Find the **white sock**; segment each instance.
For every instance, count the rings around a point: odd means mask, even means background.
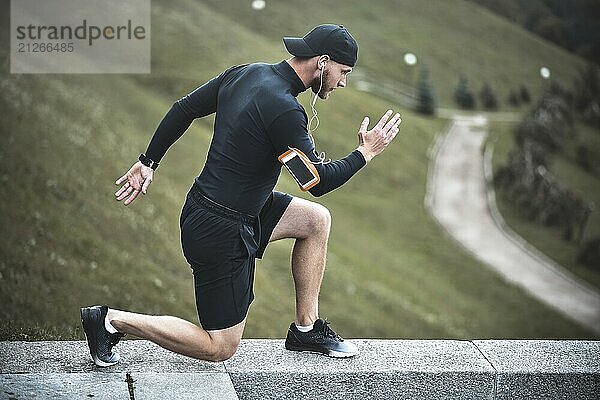
[[[313,329],[314,324],[309,325],[305,326],[297,325],[296,323],[296,328],[301,332],[308,332]]]
[[[118,331],[110,322],[108,318],[108,312],[107,315],[106,314],[104,322],[105,326],[105,328],[110,334],[118,333]]]

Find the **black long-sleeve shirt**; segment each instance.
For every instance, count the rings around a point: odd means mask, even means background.
[[[335,189],[347,182],[366,162],[361,153],[357,149],[344,158],[328,163],[319,163],[316,151],[307,131],[307,115],[295,96],[307,89],[294,70],[285,60],[277,64],[259,63],[232,67],[176,102],[161,121],[147,148],[146,155],[158,163],[169,148],[185,131],[194,119],[216,112],[213,136],[205,166],[196,181],[202,192],[211,199],[225,206],[247,214],[257,215],[273,189],[278,179],[282,165],[277,158],[292,147],[300,150],[314,162],[320,178],[320,182],[309,190],[312,195],[319,196]]]

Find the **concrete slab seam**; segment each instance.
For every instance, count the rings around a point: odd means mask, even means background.
[[[136,382],[131,375],[131,373],[127,371],[125,381],[128,387],[128,391],[130,398],[130,400],[135,400],[135,388],[134,383]]]
[[[469,342],[474,346],[487,362],[492,368],[494,371],[494,400],[498,399],[497,398],[498,375],[498,372],[496,368],[481,349],[477,346],[477,344],[470,340]]]
[[[223,365],[225,373],[226,373],[229,380],[235,392],[239,399],[239,397],[240,393],[239,393],[234,384],[231,373],[227,368],[227,363],[225,362],[221,362],[222,366]]]

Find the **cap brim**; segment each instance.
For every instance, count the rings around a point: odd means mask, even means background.
[[[307,45],[303,38],[285,37],[284,36],[283,41],[286,48],[289,53],[295,56],[302,57],[310,57],[318,55]]]

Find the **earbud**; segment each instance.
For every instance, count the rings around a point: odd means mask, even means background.
[[[326,60],[324,60],[320,62],[319,65],[319,66],[321,70],[325,68],[326,64]],[[329,58],[328,55],[327,57],[326,55],[328,61]]]

